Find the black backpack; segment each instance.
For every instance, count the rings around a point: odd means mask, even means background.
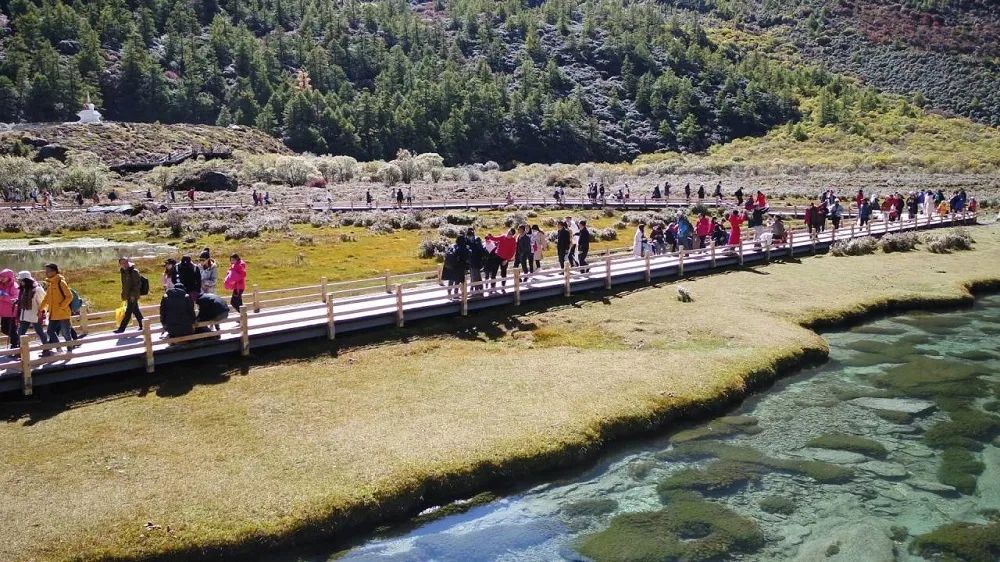
[[[140,274],[139,277],[139,292],[141,296],[145,296],[149,294],[150,288],[149,280],[144,276]]]

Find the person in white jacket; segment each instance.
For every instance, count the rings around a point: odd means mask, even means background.
[[[215,294],[218,274],[218,268],[216,262],[211,258],[209,250],[206,248],[200,255],[201,262],[200,266],[201,288],[200,292]]]
[[[20,271],[17,276],[20,291],[18,300],[19,318],[18,337],[25,335],[29,327],[33,327],[41,344],[47,343],[41,316],[42,311],[41,306],[45,297],[45,291],[38,282],[34,279],[29,271]]]
[[[633,257],[642,257],[644,254],[644,247],[646,243],[645,227],[645,223],[640,223],[635,233],[633,241]]]
[[[533,258],[535,261],[535,269],[541,269],[541,261],[544,257],[544,252],[547,251],[549,243],[547,237],[544,232],[541,231],[538,225],[532,225],[531,229],[532,229],[531,235],[533,251]]]

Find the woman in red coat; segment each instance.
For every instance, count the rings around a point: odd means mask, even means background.
[[[745,215],[740,215],[737,210],[734,210],[728,219],[731,229],[728,244],[732,246],[741,245],[741,231],[740,227],[744,223],[746,219]]]

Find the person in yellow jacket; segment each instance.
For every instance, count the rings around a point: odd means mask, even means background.
[[[48,311],[49,321],[47,332],[48,339],[46,343],[57,343],[60,333],[67,342],[72,340],[71,331],[71,303],[73,298],[71,290],[56,264],[52,263],[45,265],[44,272],[48,284],[41,308]],[[51,350],[46,350],[43,355],[51,354]]]

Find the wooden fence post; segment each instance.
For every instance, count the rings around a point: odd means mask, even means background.
[[[564,296],[569,297],[571,294],[571,275],[570,266],[568,262],[564,264]]]
[[[88,334],[89,318],[88,319],[89,312],[89,306],[85,304],[81,306],[80,315],[80,328],[81,334]]]
[[[765,246],[765,259],[766,263],[770,263],[771,245],[769,244]]]
[[[817,250],[817,246],[818,232],[817,235],[812,236],[811,238],[812,254],[816,254]]]
[[[20,337],[20,355],[23,393],[26,397],[32,395],[33,388],[30,359],[30,347],[32,336],[31,334],[26,334]]]
[[[241,307],[240,312],[241,343],[241,356],[248,356],[250,352],[249,327],[248,324],[248,313],[246,307]]]
[[[789,257],[794,257],[794,231],[788,230],[788,237]]]
[[[855,235],[855,225],[852,224],[851,226],[850,233],[850,239],[854,239]]]
[[[334,305],[333,298],[327,296],[327,331],[328,339],[332,341],[335,339],[335,328],[334,309]]]
[[[679,249],[678,256],[678,275],[683,277],[684,273],[684,260],[685,250],[683,247]]]
[[[399,283],[395,287],[396,298],[397,318],[397,327],[404,327],[404,315],[403,304],[402,287]]]
[[[467,278],[463,277],[461,285],[461,316],[468,316],[468,287]]]
[[[612,287],[611,264],[611,257],[609,253],[606,253],[604,258],[606,271],[605,274],[605,289],[610,290]]]
[[[871,236],[871,226],[872,222],[870,218],[869,219],[866,223],[867,231],[867,235],[870,236]]]
[[[328,280],[326,276],[322,276],[320,281],[321,289],[321,302],[325,303],[327,300],[327,288]]]
[[[443,286],[444,285],[443,280],[443,265],[439,265],[437,271],[437,282],[439,286]]]
[[[252,289],[252,293],[254,310],[255,314],[260,312],[259,295],[259,288],[258,284],[253,284]]]
[[[521,305],[520,293],[521,277],[521,271],[519,267],[515,267],[513,270],[514,284],[514,298],[515,296],[514,305]]]
[[[143,323],[142,331],[145,350],[145,368],[147,373],[153,373],[155,369],[153,347],[152,345],[151,322],[148,321]]]
[[[645,280],[648,284],[651,280],[651,273],[650,258],[648,254],[645,257]]]
[[[392,291],[390,285],[390,270],[386,269],[384,273],[385,285],[385,289],[386,293],[390,293],[390,295]]]
[[[744,244],[742,238],[739,244],[739,265],[742,266],[744,265]]]
[[[710,251],[711,267],[714,268],[716,267],[716,243],[714,239],[710,243]]]

